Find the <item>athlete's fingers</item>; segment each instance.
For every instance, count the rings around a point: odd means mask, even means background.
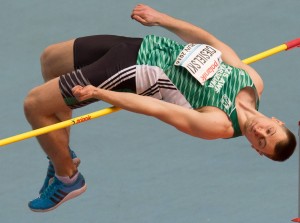
[[[132,19],[136,20],[136,21],[141,23],[142,24],[146,26],[148,25],[147,21],[141,17],[137,15],[133,15],[135,16],[132,16]]]
[[[137,14],[141,12],[142,10],[143,12],[143,5],[141,4],[137,4],[139,5],[135,6],[133,10],[132,11],[131,17],[132,16],[135,14]]]
[[[72,88],[72,92],[74,95],[78,95],[82,89],[83,87],[79,85],[76,86]]]
[[[76,86],[72,88],[72,92],[74,96],[75,96],[77,100],[81,101],[82,93],[82,91],[83,87],[81,86]]]
[[[141,10],[149,6],[142,4],[137,4],[134,8],[134,10]]]
[[[82,101],[93,98],[97,98],[97,92],[98,88],[94,86],[90,85],[88,85],[84,87],[79,86],[75,86],[72,90],[73,94],[76,98],[78,101]]]
[[[143,12],[146,11],[142,8],[139,7],[135,8],[134,8],[131,14],[132,19],[134,16],[141,16],[139,17],[144,16],[145,13]]]
[[[141,23],[142,24],[146,26],[154,26],[158,25],[157,19],[158,21],[157,17],[156,17],[150,13],[146,13],[142,12],[144,13],[136,14],[132,15],[132,19],[136,20],[136,21]]]
[[[78,85],[72,88],[72,92],[73,94],[77,94],[82,88],[82,86]]]
[[[91,86],[86,86],[84,87],[80,86],[76,86],[72,89],[73,95],[78,99],[76,100],[82,101],[88,99],[92,97],[92,93],[94,88]]]

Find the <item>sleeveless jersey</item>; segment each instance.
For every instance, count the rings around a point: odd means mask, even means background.
[[[137,63],[139,65],[144,65],[157,66],[161,68],[190,104],[195,109],[206,106],[211,106],[219,108],[227,114],[231,121],[234,129],[234,137],[241,136],[241,131],[239,126],[235,103],[236,97],[240,90],[246,87],[252,87],[257,96],[256,107],[258,110],[259,102],[256,89],[252,80],[248,74],[244,70],[233,67],[223,62],[221,64],[216,74],[202,85],[184,68],[179,66],[175,66],[174,64],[179,54],[185,46],[167,38],[150,35],[145,37],[142,43],[138,54]]]

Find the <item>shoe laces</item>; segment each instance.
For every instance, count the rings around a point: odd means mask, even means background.
[[[56,181],[58,180],[54,179],[53,183],[50,184],[44,191],[40,196],[40,198],[44,198],[43,199],[51,197],[54,193],[59,187],[61,185]]]

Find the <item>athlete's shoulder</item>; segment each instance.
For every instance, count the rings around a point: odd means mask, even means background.
[[[260,75],[255,69],[250,66],[246,64],[242,63],[240,68],[246,71],[247,73],[251,78],[254,84],[257,91],[258,96],[260,97],[262,94],[264,89],[264,85],[263,80]]]

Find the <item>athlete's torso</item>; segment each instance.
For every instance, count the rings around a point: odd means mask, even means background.
[[[193,109],[197,109],[201,108],[202,110],[219,109],[226,113],[232,123],[234,130],[234,137],[241,135],[241,131],[239,126],[235,103],[237,94],[245,87],[251,87],[256,92],[253,82],[248,74],[244,70],[236,68],[224,63],[222,63],[214,76],[202,85],[183,67],[175,66],[174,64],[179,53],[183,50],[184,46],[170,39],[151,35],[145,37],[140,48],[136,64],[144,66],[146,65],[150,68],[157,67],[161,68],[166,75],[182,94]],[[257,109],[259,103],[258,96],[257,98]]]

